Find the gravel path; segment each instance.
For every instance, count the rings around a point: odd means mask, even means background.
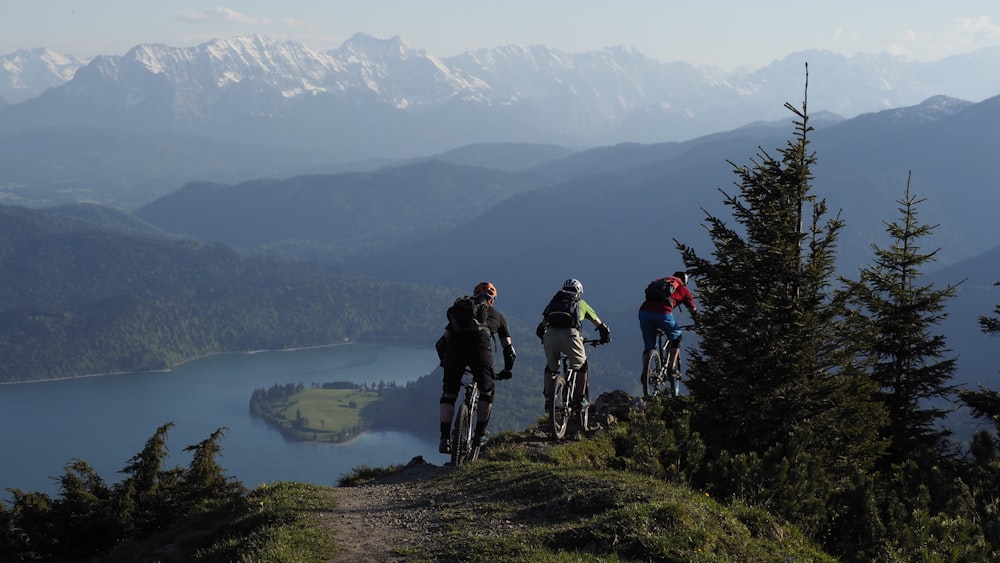
[[[434,501],[416,490],[415,482],[435,478],[453,470],[450,466],[434,466],[419,456],[409,462],[402,471],[377,479],[374,483],[351,487],[338,487],[331,490],[333,510],[319,516],[334,533],[335,541],[343,550],[329,561],[350,563],[402,562],[407,558],[398,551],[429,544],[439,532]]]

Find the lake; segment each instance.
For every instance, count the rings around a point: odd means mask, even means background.
[[[185,363],[169,371],[109,375],[53,381],[0,385],[0,498],[11,499],[6,487],[58,495],[57,483],[51,478],[64,475],[64,466],[76,458],[86,460],[107,483],[120,481],[120,471],[143,447],[159,426],[173,421],[167,440],[170,455],[164,467],[187,466],[191,455],[183,449],[206,439],[219,427],[228,427],[218,460],[228,474],[250,487],[277,481],[295,481],[333,486],[338,478],[359,465],[380,466],[405,463],[420,454],[430,463],[443,464],[448,457],[437,453],[437,443],[403,432],[368,432],[348,444],[320,444],[288,441],[276,430],[249,415],[249,401],[253,390],[278,384],[347,381],[358,383],[409,382],[433,371],[439,362],[433,347],[424,348],[359,344],[282,351],[216,355]],[[427,418],[413,423],[437,429],[437,403],[427,405]]]

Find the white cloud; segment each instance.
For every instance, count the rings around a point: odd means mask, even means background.
[[[177,13],[176,18],[181,21],[196,23],[228,23],[233,24],[267,26],[271,25],[272,21],[266,18],[256,18],[226,7],[216,7],[210,9]]]
[[[907,48],[897,43],[890,43],[886,45],[886,52],[893,56],[905,57],[909,57],[910,53]]]
[[[987,37],[996,37],[1000,36],[1000,25],[993,24],[988,16],[980,16],[973,18],[958,18],[955,22],[955,30],[960,33],[964,33],[968,35],[983,35]]]

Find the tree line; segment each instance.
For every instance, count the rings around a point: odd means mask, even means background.
[[[165,369],[189,359],[219,352],[294,348],[376,338],[383,342],[416,343],[441,323],[437,319],[447,300],[444,291],[432,288],[337,278],[286,281],[280,285],[255,284],[199,294],[185,288],[175,292],[120,296],[97,304],[62,310],[11,310],[0,313],[0,346],[5,360],[0,365],[0,382],[6,382],[115,372]]]

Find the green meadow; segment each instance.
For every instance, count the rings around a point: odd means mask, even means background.
[[[369,428],[361,415],[362,408],[379,399],[379,391],[371,389],[330,389],[310,388],[285,396],[272,398],[265,400],[259,414],[273,424],[277,425],[287,437],[297,440],[327,442],[346,442],[356,437]]]

